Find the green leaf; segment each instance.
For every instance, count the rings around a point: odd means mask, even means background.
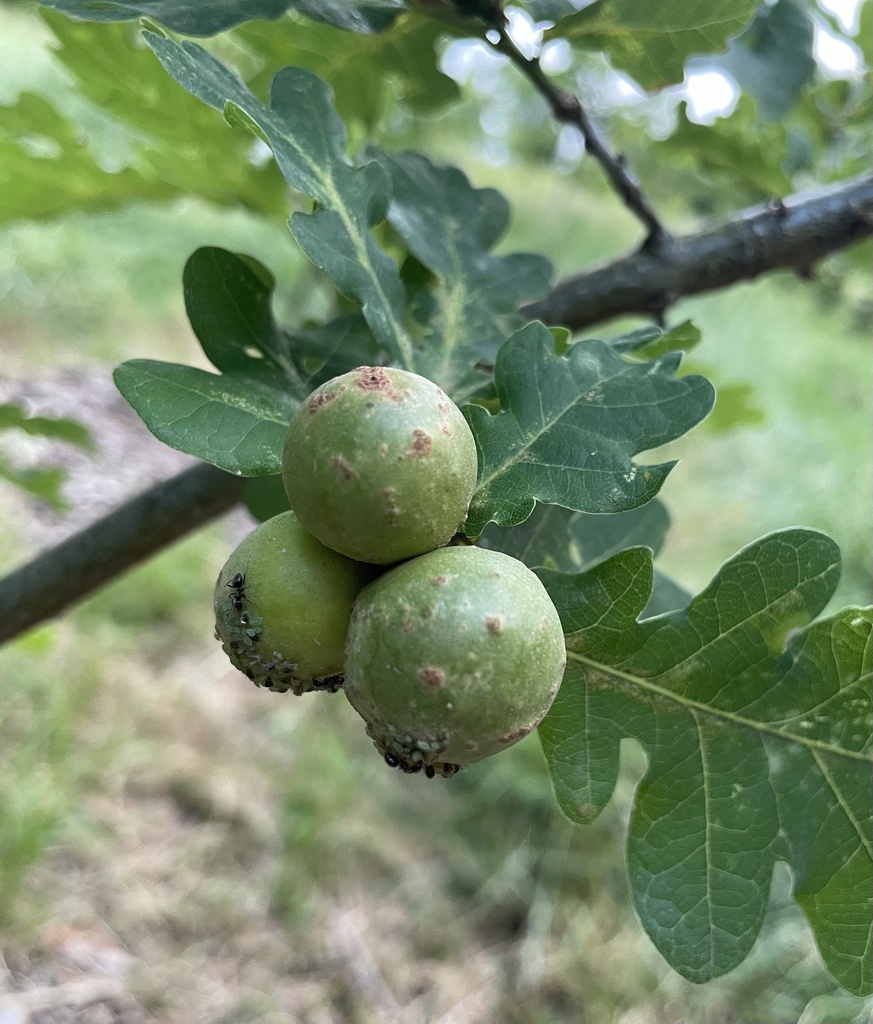
[[[495,378],[501,410],[493,416],[480,406],[468,405],[463,409],[476,439],[479,461],[479,480],[463,530],[470,536],[478,536],[489,521],[507,527],[523,522],[533,511],[536,500],[586,512],[620,512],[643,504],[655,496],[674,463],[637,467],[631,456],[674,440],[702,420],[713,406],[714,394],[711,384],[701,376],[675,377],[681,356],[675,352],[649,363],[628,363],[601,341],[575,343],[564,357],[556,354],[551,333],[537,321],[517,332],[501,347],[495,367]]]
[[[479,360],[492,364],[504,339],[524,322],[516,312],[518,305],[546,294],[553,271],[547,258],[527,252],[495,257],[489,251],[506,231],[509,220],[509,205],[495,189],[474,189],[460,169],[436,165],[420,153],[405,153],[394,156],[382,154],[378,158],[388,171],[393,186],[387,218],[415,258],[436,276],[436,281],[423,282],[411,293],[411,303],[424,331],[423,350],[416,354],[415,369],[439,384],[457,400],[463,384],[470,379],[471,370]]]
[[[361,314],[345,314],[326,324],[310,329],[282,330],[272,315],[271,302],[275,281],[271,272],[252,257],[213,247],[203,247],[188,259],[183,277],[186,308],[190,322],[208,358],[221,371],[250,377],[278,390],[288,390],[300,400],[322,383],[357,366],[384,363],[386,353],[379,349]]]
[[[72,207],[79,211],[107,209],[132,199],[165,200],[184,194],[197,194],[212,202],[276,214],[287,210],[286,187],[273,161],[257,167],[251,161],[251,141],[244,134],[232,135],[199,100],[180,91],[147,49],[139,45],[139,34],[129,25],[91,25],[44,10],[43,17],[59,43],[52,51],[74,83],[43,97],[26,94],[0,115],[0,221],[21,217],[52,217]],[[56,77],[68,78],[60,69]]]
[[[114,377],[117,387],[157,438],[170,446],[237,475],[251,476],[274,474],[280,471],[282,451],[288,424],[298,404],[287,392],[251,378],[228,373],[219,376],[191,367],[142,359],[126,361],[115,369]]]
[[[66,473],[60,468],[41,469],[31,468],[16,468],[0,457],[0,478],[32,494],[60,512],[69,508],[68,504],[61,495],[61,488],[66,478]]]
[[[300,400],[309,392],[292,360],[289,341],[273,318],[271,304],[275,281],[271,273],[253,258],[214,247],[205,247],[196,251],[187,261],[183,276],[184,298],[189,321],[207,356],[217,369],[263,379],[275,387],[282,387],[281,374],[285,377],[284,386],[289,387]]]
[[[631,736],[643,745],[650,765],[635,797],[628,842],[628,865],[634,902],[648,933],[670,964],[693,981],[704,981],[736,967],[751,950],[765,913],[774,861],[786,859],[795,875],[797,898],[809,917],[825,961],[840,983],[859,995],[871,992],[873,965],[868,956],[873,920],[873,894],[871,686],[873,610],[850,609],[809,625],[829,600],[839,579],[839,551],[831,539],[814,531],[794,529],[771,534],[738,553],[684,610],[639,622],[652,588],[651,553],[642,547],[625,551],[576,577],[540,569],[567,632],[568,668],[559,696],[539,729],[561,807],[575,822],[593,821],[611,797],[617,779],[620,739]]]
[[[691,55],[716,52],[724,48],[728,39],[746,25],[758,6],[758,0],[721,0],[717,5],[708,0],[688,0],[680,4],[666,4],[657,0],[600,0],[561,20],[548,36],[566,38],[578,46],[606,51],[615,67],[628,73],[646,89],[655,89],[683,81],[685,59]]]
[[[277,22],[253,22],[237,28],[234,34],[261,67],[247,84],[258,95],[267,92],[273,75],[282,68],[292,66],[308,69],[330,83],[334,91],[336,112],[346,123],[358,121],[370,130],[374,128],[397,96],[416,113],[435,110],[459,98],[460,91],[456,83],[439,69],[435,46],[444,33],[437,21],[414,16],[398,18],[388,31],[367,35],[355,35],[327,25],[288,19]]]
[[[286,68],[274,77],[269,108],[260,102],[232,72],[194,43],[179,44],[146,31],[145,37],[169,73],[185,88],[210,106],[224,110],[226,118],[234,125],[244,127],[269,142],[283,177],[296,189],[316,201],[313,214],[294,213],[290,222],[292,232],[306,255],[331,278],[340,292],[362,304],[364,316],[377,339],[403,367],[413,366],[412,344],[403,324],[406,294],[396,265],[375,242],[369,226],[383,218],[388,199],[388,183],[384,171],[374,162],[355,168],[345,160],[345,129],[332,107],[329,86],[304,69]]]
[[[90,21],[111,22],[149,17],[182,34],[200,36],[213,35],[246,21],[257,19],[278,19],[291,7],[317,20],[356,32],[373,32],[385,28],[404,5],[402,0],[298,0],[199,0],[195,4],[188,0],[77,0],[41,0],[44,5],[61,11],[70,16]]]
[[[729,181],[734,188],[738,182],[747,185],[755,195],[765,198],[787,195],[792,191],[792,182],[784,167],[788,153],[788,135],[783,124],[761,122],[756,115],[753,101],[747,96],[742,96],[730,117],[719,118],[710,126],[693,123],[687,116],[687,103],[679,103],[677,127],[671,136],[655,145],[676,166],[689,166],[698,173],[702,171],[716,175],[720,181]]]
[[[700,331],[689,319],[669,329],[665,330],[653,325],[641,328],[627,334],[609,339],[609,343],[614,350],[622,354],[632,354],[637,357],[649,360],[657,358],[674,351],[691,351],[701,340],[702,336]]]
[[[602,561],[629,547],[644,546],[657,555],[663,544],[670,522],[667,508],[656,499],[641,507],[612,515],[602,515],[574,512],[556,505],[538,505],[526,522],[507,529],[489,523],[477,541],[479,546],[503,552],[517,558],[532,568],[544,567],[566,573],[586,571]],[[656,570],[652,596],[643,613],[644,618],[685,607],[691,596],[670,578]]]
[[[292,345],[292,353],[308,392],[335,377],[362,365],[386,365],[387,353],[378,347],[362,315],[355,313],[343,315],[323,325],[307,329],[297,329],[289,332],[289,339]]]
[[[359,33],[381,32],[391,25],[396,14],[406,7],[404,0],[291,0],[290,6],[308,17],[332,26],[352,32]]]
[[[779,0],[771,6],[763,5],[749,28],[732,42],[721,63],[743,89],[754,97],[764,118],[778,122],[791,110],[803,88],[812,77],[816,64],[813,54],[814,26],[809,10],[799,0]]]
[[[68,418],[57,418],[30,416],[16,403],[0,404],[0,431],[12,428],[20,429],[31,435],[57,439],[73,444],[86,450],[93,450],[95,446],[91,433],[84,425]]]
[[[93,152],[84,145],[81,132],[45,99],[34,94],[24,93],[13,107],[0,107],[0,223],[20,218],[40,218],[54,216],[71,208],[103,209],[135,197],[146,199],[164,199],[175,191],[166,183],[150,180],[132,168],[125,168],[114,174],[108,173],[100,166]]]
[[[657,499],[638,508],[612,515],[600,515],[577,512],[555,505],[538,505],[527,521],[508,529],[489,524],[477,542],[482,547],[501,551],[522,561],[531,568],[543,566],[565,573],[584,571],[624,549],[644,545],[656,555],[661,548],[671,522],[666,507]]]

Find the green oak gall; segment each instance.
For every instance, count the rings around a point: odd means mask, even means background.
[[[307,529],[331,549],[363,562],[389,565],[446,545],[464,520],[476,484],[477,456],[472,431],[458,408],[435,383],[416,374],[396,368],[360,367],[323,384],[302,404],[290,423],[283,454],[283,479],[289,503]]]
[[[352,605],[363,584],[374,575],[372,567],[359,564],[325,547],[298,522],[293,512],[286,512],[260,525],[242,541],[228,559],[217,580],[214,596],[216,635],[233,665],[259,686],[278,692],[292,691],[297,694],[319,689],[336,690],[341,686],[345,643]]]
[[[344,693],[366,723],[368,733],[389,765],[445,775],[505,749],[529,734],[545,715],[558,691],[566,661],[564,638],[557,611],[539,579],[522,562],[502,553],[471,546],[456,546],[430,552],[390,570],[363,589],[355,602],[347,639]]]

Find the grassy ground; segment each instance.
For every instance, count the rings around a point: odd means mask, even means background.
[[[211,637],[211,588],[219,566],[248,524],[237,514],[172,548],[68,614],[0,652],[0,1021],[4,990],[23,991],[89,981],[106,997],[72,1015],[62,1008],[40,1017],[40,1024],[100,1024],[100,1007],[114,1007],[115,1021],[178,1024],[420,1024],[652,1024],[656,1022],[830,1024],[869,1021],[870,1006],[838,992],[823,970],[801,914],[789,903],[787,874],[777,871],[770,915],[754,954],[739,970],[704,987],[690,985],[664,965],[632,913],[620,854],[632,792],[644,762],[632,746],[618,795],[596,825],[575,829],[556,812],[536,737],[444,784],[387,771],[341,695],[296,699],[256,691],[230,669]],[[814,290],[782,276],[682,305],[675,318],[694,317],[706,338],[693,359],[721,385],[748,383],[765,420],[723,431],[705,425],[673,448],[682,461],[663,491],[674,521],[663,566],[692,589],[704,584],[724,557],[771,528],[802,523],[833,532],[847,553],[841,601],[870,601],[869,351],[844,311],[820,309]],[[84,394],[100,390],[114,361],[143,354],[187,362],[201,359],[183,318],[178,283],[185,258],[199,244],[218,244],[256,254],[281,277],[286,308],[307,284],[285,230],[190,203],[168,211],[140,207],[95,218],[70,217],[57,224],[11,226],[0,232],[0,327],[7,375],[45,380],[74,367]],[[634,229],[602,196],[572,180],[472,167],[477,182],[498,184],[517,210],[509,245],[543,249],[566,271],[623,250]],[[0,492],[0,555],[6,565],[23,558],[59,521],[15,492]],[[82,399],[89,421],[112,448],[124,413]],[[125,451],[146,466],[158,457],[158,444],[136,438]],[[110,486],[85,459],[74,470]]]

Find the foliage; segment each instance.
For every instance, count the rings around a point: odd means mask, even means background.
[[[93,442],[87,429],[77,422],[67,418],[53,418],[27,415],[18,404],[0,404],[0,432],[19,430],[32,436],[58,440],[87,449],[93,448]],[[0,453],[0,477],[22,488],[58,509],[63,509],[67,507],[60,491],[65,478],[63,470],[55,468],[22,467]],[[10,439],[8,435],[1,440],[8,442],[3,446],[11,449]]]
[[[154,17],[140,37],[126,23],[99,27],[45,14],[78,93],[78,109],[25,93],[0,121],[0,154],[7,158],[0,218],[51,216],[70,206],[99,208],[131,199],[194,195],[275,217],[291,206],[290,233],[331,291],[331,314],[321,323],[280,324],[271,309],[275,279],[258,260],[212,246],[193,253],[183,279],[187,316],[216,372],[147,359],[125,361],[115,372],[119,388],[158,439],[227,471],[264,480],[249,496],[265,516],[283,501],[273,492],[286,426],[298,403],[319,383],[360,363],[388,362],[428,375],[464,407],[479,450],[479,481],[463,532],[538,567],[562,617],[570,660],[564,685],[540,732],[559,803],[569,819],[586,824],[601,813],[616,787],[621,739],[638,740],[649,758],[628,831],[628,869],[637,913],[662,955],[684,977],[703,982],[733,969],[746,958],[762,926],[774,862],[786,861],[830,973],[853,994],[873,992],[869,963],[873,846],[870,835],[870,610],[852,608],[816,621],[839,578],[840,553],[829,537],[798,529],[772,533],[730,559],[703,592],[692,599],[651,565],[669,525],[656,496],[675,463],[638,463],[634,457],[676,440],[705,418],[714,403],[714,387],[699,374],[680,375],[683,353],[701,338],[693,324],[582,340],[523,319],[517,307],[548,292],[552,266],[539,254],[494,252],[510,221],[508,205],[498,191],[473,187],[462,171],[417,152],[392,152],[391,116],[437,110],[458,95],[435,58],[442,33],[479,37],[499,23],[494,6],[374,0],[317,4],[302,0],[91,2],[54,0],[46,6],[101,23]],[[593,50],[650,91],[680,80],[693,55],[731,71],[745,92],[732,115],[711,129],[695,123],[684,108],[660,152],[771,197],[790,190],[798,173],[821,164],[823,180],[857,166],[870,90],[817,81],[812,54],[812,14],[797,0],[757,8],[753,0],[677,5],[605,0],[579,8],[565,0],[528,0],[530,15],[554,21],[549,38],[567,40],[583,62]],[[109,120],[123,160],[108,167],[96,133],[78,130],[97,109]],[[827,122],[835,109],[841,137],[831,146]],[[234,30],[202,44],[178,40],[173,33],[205,37]],[[785,50],[791,51],[790,74],[780,73]]]

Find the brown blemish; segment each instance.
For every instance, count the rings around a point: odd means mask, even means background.
[[[383,457],[387,455],[388,449],[387,444],[382,443],[384,444],[380,444],[378,451],[380,456]]]
[[[437,408],[441,412],[446,414],[450,411],[450,407],[447,401],[442,401],[442,400],[438,402]]]
[[[420,428],[413,429],[413,442],[411,450],[406,454],[411,458],[425,457],[430,453],[432,446],[432,438],[426,431]]]
[[[525,737],[532,732],[534,725],[526,725],[513,732],[505,734],[499,738],[499,742],[505,744],[513,743]]]
[[[339,472],[343,479],[348,480],[352,480],[357,479],[358,475],[349,465],[343,457],[339,456],[332,457],[332,463]]]
[[[314,394],[309,400],[307,408],[310,415],[314,415],[337,397],[344,390],[341,388],[334,391],[324,391]]]
[[[442,688],[445,682],[445,672],[439,668],[429,667],[420,670],[418,674],[420,679],[424,685],[432,689],[438,689]]]
[[[438,576],[431,579],[431,584],[435,587],[441,587],[448,583],[448,577],[444,576]]]
[[[465,742],[464,746],[465,750],[474,751],[479,748],[478,747],[477,741],[469,740]]]
[[[493,634],[498,634],[502,633],[503,627],[502,618],[499,616],[486,616],[485,622],[487,631]]]
[[[448,437],[453,436],[453,432],[450,426],[447,422],[443,422],[441,426],[441,430],[444,435]]]
[[[356,375],[355,386],[366,392],[381,392],[395,402],[404,402],[404,397],[395,387],[385,369],[381,367],[360,366],[353,371]]]

